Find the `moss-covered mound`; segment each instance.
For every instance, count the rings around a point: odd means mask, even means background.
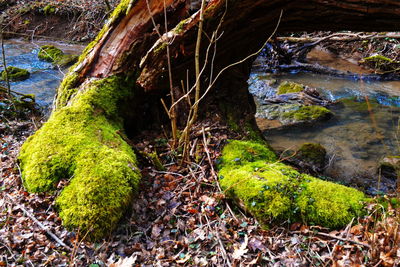
[[[130,93],[130,89],[123,87],[124,78],[112,77],[106,79],[93,81],[88,84],[84,84],[69,105],[61,108],[54,112],[44,126],[26,141],[21,150],[19,158],[21,162],[23,182],[27,190],[31,192],[41,192],[54,190],[57,183],[60,179],[71,179],[70,183],[56,200],[64,224],[70,228],[78,228],[84,232],[89,232],[89,237],[98,238],[112,230],[122,215],[138,185],[140,177],[136,164],[136,157],[130,147],[118,133],[122,128],[122,123],[117,113],[119,101]]]
[[[7,67],[7,72],[4,69],[1,73],[1,78],[2,80],[6,80],[7,79],[7,75],[8,73],[8,79],[11,81],[22,81],[27,79],[30,77],[30,73],[27,70],[15,67],[9,66],[11,67]]]
[[[292,82],[284,81],[279,86],[277,92],[278,95],[290,93],[298,93],[304,90],[304,85]]]
[[[322,120],[330,118],[332,116],[332,112],[328,109],[324,107],[316,105],[304,106],[306,105],[301,105],[298,109],[287,112],[282,115],[284,119],[296,122],[310,121],[317,120]]]
[[[50,62],[55,62],[59,60],[63,57],[64,54],[63,51],[52,45],[45,45],[41,47],[40,48],[38,55],[38,58],[45,61]]]
[[[58,48],[52,45],[45,45],[41,47],[40,48],[38,55],[38,59],[53,63],[58,66],[63,67],[69,66],[77,62],[79,57],[80,56],[74,55],[64,54],[64,52]]]
[[[244,208],[265,224],[300,221],[305,223],[322,225],[328,227],[340,227],[350,222],[353,217],[357,217],[363,214],[363,203],[366,199],[363,193],[355,189],[318,179],[308,175],[300,173],[290,167],[278,162],[275,154],[263,145],[247,141],[231,141],[224,149],[219,174],[221,186],[228,196],[243,203]]]

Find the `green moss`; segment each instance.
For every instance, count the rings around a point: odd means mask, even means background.
[[[304,90],[304,85],[302,85],[297,83],[285,81],[279,85],[277,92],[278,95],[290,93],[296,93],[300,92]]]
[[[50,5],[46,5],[43,9],[44,14],[46,15],[50,15],[55,13],[56,12],[56,8],[54,6]]]
[[[2,80],[6,80],[8,74],[8,79],[11,81],[20,81],[28,79],[30,77],[30,73],[27,70],[15,67],[9,66],[11,67],[7,67],[7,72],[3,70],[1,73],[1,78]]]
[[[379,54],[371,56],[370,57],[366,57],[362,59],[362,62],[375,62],[373,63],[380,62],[390,63],[394,62],[393,60],[382,55],[377,55]]]
[[[325,148],[320,144],[314,143],[304,143],[299,149],[296,156],[300,158],[305,161],[317,164],[323,164],[325,160],[326,152]]]
[[[301,221],[305,223],[313,223],[329,227],[340,227],[348,223],[354,217],[360,216],[363,212],[363,202],[367,200],[363,193],[355,189],[318,179],[298,172],[292,168],[277,161],[272,151],[261,145],[246,141],[231,141],[223,150],[222,162],[219,173],[221,186],[225,191],[228,197],[241,200],[246,210],[253,214],[257,219],[265,224],[275,223]]]
[[[64,53],[59,49],[52,45],[45,45],[41,47],[40,48],[38,55],[38,58],[45,61],[54,63],[60,60],[64,55]]]
[[[173,31],[178,34],[182,32],[184,29],[186,25],[189,20],[189,18],[185,19],[179,22],[176,27],[175,27]]]
[[[77,84],[79,76],[75,73],[71,71],[64,79],[60,85],[57,91],[56,105],[56,109],[57,109],[66,105],[67,103],[71,98],[71,96],[77,92],[76,84]]]
[[[274,152],[264,145],[256,142],[248,141],[239,141],[233,140],[226,146],[223,152],[222,163],[222,167],[232,166],[236,166],[258,161],[273,162],[277,160],[277,157]]]
[[[64,54],[63,57],[62,57],[56,62],[54,63],[57,65],[64,68],[70,66],[74,64],[78,61],[79,56],[77,55],[70,55]]]
[[[69,104],[54,112],[41,129],[28,139],[22,147],[19,158],[21,162],[23,183],[29,192],[40,192],[53,190],[60,179],[71,179],[70,183],[56,200],[64,224],[69,228],[78,228],[83,232],[89,232],[90,237],[99,238],[113,229],[122,215],[138,185],[140,177],[136,164],[136,158],[130,147],[118,133],[122,126],[122,122],[117,113],[119,101],[130,94],[130,88],[123,86],[125,78],[113,77],[105,79],[93,81],[80,90]]]
[[[165,51],[168,45],[166,42],[163,42],[159,44],[158,47],[157,46],[154,50],[154,54],[156,54],[156,55],[163,51]]]
[[[65,54],[59,49],[52,45],[45,45],[40,48],[38,55],[38,58],[45,61],[53,63],[61,67],[66,67],[71,65],[77,62],[79,56],[75,55],[71,55]]]
[[[119,5],[115,8],[107,22],[103,27],[96,37],[92,42],[88,44],[79,57],[75,65],[70,68],[71,70],[67,76],[64,79],[57,91],[57,98],[56,109],[65,105],[69,101],[70,97],[75,94],[77,90],[76,86],[78,82],[79,75],[77,74],[78,70],[75,69],[86,59],[89,54],[93,49],[110,29],[112,25],[118,22],[126,13],[130,3],[131,5],[136,1],[130,0],[122,0]]]
[[[316,105],[311,105],[309,106],[301,106],[299,109],[290,111],[283,114],[283,118],[298,121],[308,121],[313,120],[324,119],[328,118],[332,115],[331,111],[324,107]]]

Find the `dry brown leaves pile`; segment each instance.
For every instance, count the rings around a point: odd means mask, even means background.
[[[176,154],[168,149],[167,140],[148,132],[137,138],[135,147],[146,155],[156,150],[165,167],[165,170],[156,170],[143,156],[143,181],[139,192],[132,205],[131,209],[116,231],[100,242],[92,243],[79,239],[79,233],[70,232],[64,229],[54,207],[54,194],[30,194],[24,191],[15,159],[21,144],[34,127],[30,123],[28,130],[4,133],[1,137],[1,144],[0,217],[0,266],[14,266],[18,265],[37,266],[128,266],[136,265],[151,266],[169,266],[173,265],[200,266],[253,266],[257,265],[282,266],[398,266],[400,254],[400,234],[399,223],[396,211],[376,204],[369,206],[370,216],[363,218],[343,229],[334,231],[315,226],[307,226],[297,223],[287,226],[278,226],[266,231],[250,216],[245,214],[232,203],[225,199],[219,188],[213,166],[223,145],[232,135],[219,125],[203,122],[193,133],[191,151],[192,162],[182,165],[177,164]],[[68,246],[72,248],[71,251],[57,243],[46,231],[31,219],[21,208],[25,209]]]

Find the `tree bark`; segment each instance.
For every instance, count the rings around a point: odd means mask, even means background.
[[[138,186],[134,155],[127,151],[123,135],[123,126],[129,132],[137,131],[150,122],[154,121],[161,108],[159,99],[165,96],[169,90],[166,50],[166,41],[169,45],[175,88],[179,88],[189,72],[189,84],[193,86],[195,79],[194,56],[199,13],[189,14],[189,4],[184,0],[122,0],[95,41],[86,50],[58,89],[57,106],[47,124],[24,145],[21,156],[24,184],[32,191],[52,190],[60,179],[72,179],[59,198],[62,219],[67,226],[93,232],[91,236],[100,237],[113,228],[129,203],[128,199]],[[227,66],[259,50],[277,25],[279,31],[349,30],[382,31],[397,30],[400,22],[400,2],[392,0],[349,0],[345,1],[323,0],[240,0],[210,0],[205,9],[203,43],[200,59],[206,60],[207,41],[220,25],[218,41],[211,46],[211,55],[215,52],[215,59],[211,65],[211,56],[201,78],[202,85],[209,84],[211,76],[215,78],[218,73]],[[247,89],[247,80],[250,73],[252,60],[250,59],[225,70],[219,78],[204,101],[208,106],[200,105],[202,111],[210,107],[232,126],[243,125],[238,130],[254,126],[254,102]],[[125,186],[111,197],[102,190],[114,190],[118,180]],[[168,33],[164,33],[164,3],[167,8]],[[105,215],[95,208],[99,203],[108,211]],[[152,18],[163,35],[160,39],[153,25]],[[46,152],[40,152],[44,143],[47,148]],[[92,167],[107,175],[91,171]],[[95,189],[88,191],[88,184]],[[177,89],[177,95],[183,94]]]

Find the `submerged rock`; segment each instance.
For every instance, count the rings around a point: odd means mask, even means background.
[[[380,161],[379,166],[379,170],[380,172],[384,177],[396,180],[399,177],[400,173],[400,156],[387,156]]]
[[[326,160],[326,150],[321,144],[317,143],[304,143],[299,149],[296,154],[297,158],[301,160],[304,164],[313,169],[320,171],[324,168]]]
[[[11,67],[7,67],[7,73],[4,69],[1,73],[1,79],[5,81],[7,78],[7,74],[10,81],[22,81],[27,79],[30,77],[30,73],[27,70],[15,67],[9,66]]]
[[[292,123],[301,122],[308,122],[320,120],[328,119],[333,115],[330,110],[324,107],[315,105],[306,106],[304,105],[300,105],[296,110],[292,110],[283,114],[283,119],[288,120]]]
[[[283,126],[300,124],[307,123],[312,123],[318,121],[325,120],[330,118],[334,115],[330,110],[324,107],[316,105],[289,104],[271,104],[269,105],[263,105],[259,107],[257,112],[256,117],[271,120],[278,120]]]

